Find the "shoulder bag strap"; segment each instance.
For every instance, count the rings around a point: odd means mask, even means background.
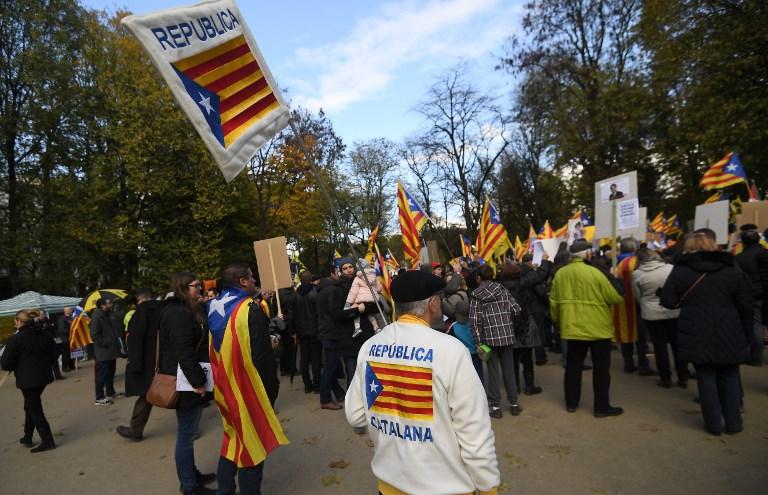
[[[678,308],[682,306],[683,303],[690,294],[700,282],[704,279],[707,274],[708,273],[703,273],[703,274],[699,276],[695,282],[690,286],[682,296],[678,304],[677,305]]]

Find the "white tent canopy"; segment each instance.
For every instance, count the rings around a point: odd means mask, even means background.
[[[34,309],[41,308],[46,311],[51,312],[58,312],[62,311],[64,307],[78,305],[82,299],[78,297],[70,297],[45,295],[32,291],[27,291],[12,298],[0,301],[0,317],[12,316],[21,309]]]

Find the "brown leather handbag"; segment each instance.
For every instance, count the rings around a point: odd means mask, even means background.
[[[146,395],[146,400],[151,404],[158,407],[170,409],[175,409],[178,400],[179,394],[176,388],[177,378],[175,374],[171,375],[160,373],[159,368],[159,359],[160,355],[159,348],[159,331],[158,329],[156,340],[156,350],[155,371],[154,376]]]

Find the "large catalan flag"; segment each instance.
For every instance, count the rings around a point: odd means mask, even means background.
[[[407,418],[413,420],[430,421],[433,417],[432,369],[427,367],[408,366],[368,361],[366,367],[365,377],[367,406],[373,412]]]
[[[700,182],[700,187],[704,190],[718,189],[730,186],[742,182],[748,185],[747,176],[739,157],[736,153],[730,152],[723,158],[708,168]]]
[[[428,220],[427,215],[415,199],[404,187],[402,183],[398,180],[397,187],[397,195],[399,211],[399,219],[402,235],[402,240],[404,257],[411,262],[414,267],[418,264],[420,257],[421,244],[420,233],[421,230]]]
[[[246,292],[236,288],[226,288],[219,297],[208,303],[208,319],[211,335],[209,352],[214,381],[214,396],[223,421],[223,437],[220,455],[242,467],[255,466],[262,462],[273,449],[288,443],[266,393],[261,378],[252,361],[249,326],[248,321],[250,306],[256,304]]]
[[[664,213],[663,211],[658,213],[650,223],[649,226],[652,232],[664,232],[666,226],[666,222]]]
[[[243,17],[233,0],[212,0],[192,6],[170,9],[142,16],[128,15],[121,21],[141,43],[213,156],[227,181],[231,181],[245,166],[261,145],[278,133],[289,123],[290,113]]]
[[[480,257],[487,262],[493,263],[493,258],[502,254],[512,247],[511,243],[508,238],[507,233],[502,223],[495,207],[487,195],[483,210],[478,235],[477,250]]]
[[[86,347],[89,344],[94,343],[90,335],[90,329],[89,325],[90,319],[81,306],[76,306],[73,312],[72,319],[70,324],[69,339],[69,344],[70,350]]]

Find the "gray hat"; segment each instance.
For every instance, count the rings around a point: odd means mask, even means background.
[[[584,239],[578,239],[570,246],[569,250],[571,254],[579,253],[581,252],[590,250],[593,245]]]

